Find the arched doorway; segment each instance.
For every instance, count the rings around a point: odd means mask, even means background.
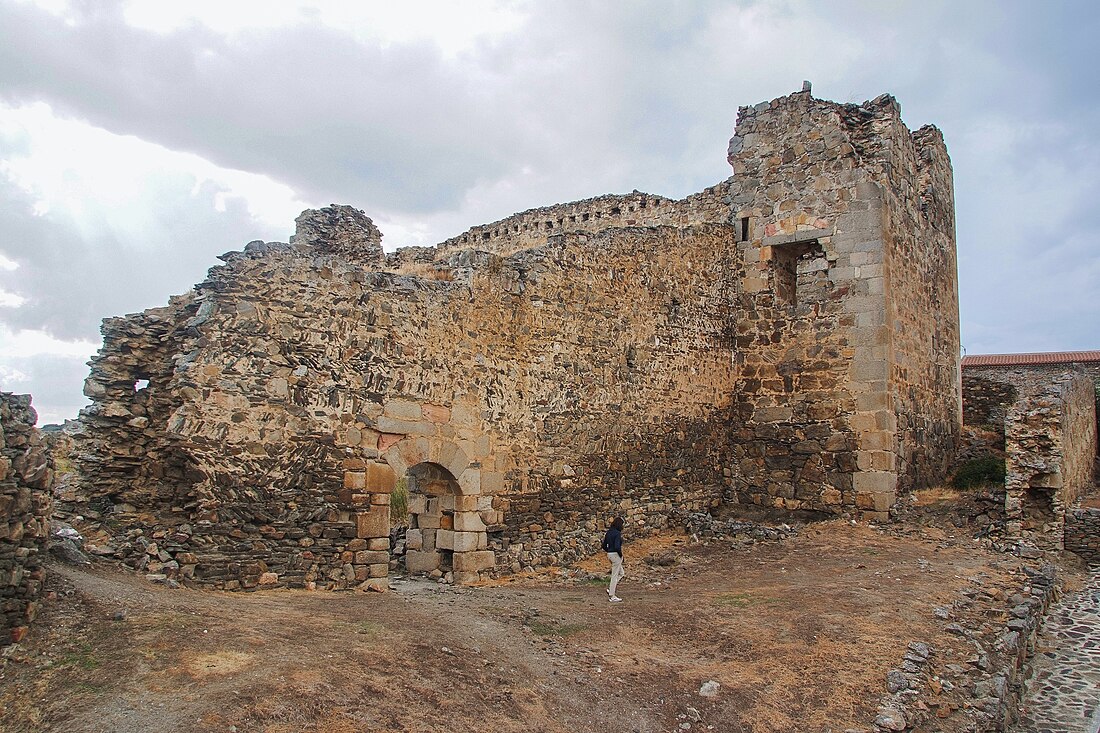
[[[409,573],[453,573],[453,583],[472,584],[484,579],[495,565],[495,553],[488,548],[487,521],[499,523],[499,512],[492,510],[492,498],[482,495],[482,463],[472,460],[460,446],[452,442],[431,438],[409,436],[389,446],[381,457],[392,471],[391,476],[404,483],[408,494],[409,527],[405,537],[405,566]],[[387,501],[386,531],[390,525]]]
[[[458,483],[454,476],[446,469],[436,463],[422,462],[408,469],[404,481],[408,499],[407,529],[405,533],[405,560],[406,570],[411,573],[453,572],[455,499],[458,494]]]

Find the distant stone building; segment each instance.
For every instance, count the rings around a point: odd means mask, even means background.
[[[253,242],[168,306],[103,322],[104,345],[93,363],[75,456],[88,504],[112,516],[117,554],[138,567],[225,589],[283,583],[311,587],[384,586],[390,558],[391,496],[399,481],[409,489],[406,563],[411,570],[452,572],[457,583],[540,564],[568,562],[593,552],[607,518],[622,513],[636,532],[667,525],[672,512],[748,505],[825,516],[849,513],[884,519],[900,493],[944,478],[959,434],[959,339],[952,172],[942,136],[931,126],[910,133],[890,95],[857,106],[818,100],[806,91],[741,110],[728,153],[734,176],[679,202],[638,192],[534,209],[472,229],[435,247],[383,252],[380,232],[363,213],[342,205],[302,213],[290,244]]]

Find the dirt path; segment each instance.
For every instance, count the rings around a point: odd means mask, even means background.
[[[29,641],[0,670],[0,730],[111,733],[142,731],[440,731],[463,730],[638,733],[679,730],[763,733],[786,731],[841,731],[870,723],[888,671],[898,665],[910,640],[930,642],[944,661],[969,652],[932,614],[935,607],[949,602],[978,573],[988,588],[1012,585],[1012,564],[950,540],[932,529],[909,539],[835,521],[806,530],[795,540],[740,548],[723,541],[694,546],[684,537],[664,537],[627,547],[627,578],[619,588],[625,603],[609,605],[602,583],[563,579],[550,573],[484,588],[456,589],[422,581],[399,582],[397,592],[373,594],[278,591],[237,594],[168,589],[111,569],[84,571],[54,566],[50,582],[53,593]],[[707,680],[720,683],[718,697],[702,697],[698,690]],[[591,569],[605,570],[595,557]]]

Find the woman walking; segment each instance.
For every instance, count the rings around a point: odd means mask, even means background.
[[[616,588],[620,579],[624,577],[622,546],[622,536],[621,532],[624,524],[622,517],[617,516],[612,521],[604,537],[601,548],[607,553],[611,566],[610,584],[607,590],[610,602],[617,603],[623,600],[616,595]]]

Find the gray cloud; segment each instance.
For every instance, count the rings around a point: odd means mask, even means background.
[[[193,192],[194,181],[188,177],[163,180],[158,190],[149,194],[160,208],[152,226],[145,228],[139,242],[130,241],[103,220],[91,231],[87,222],[79,224],[63,213],[33,214],[33,201],[26,193],[0,177],[0,252],[20,265],[15,271],[0,271],[0,287],[27,299],[21,307],[0,309],[0,321],[15,329],[40,329],[60,339],[99,341],[99,321],[108,316],[134,312],[166,303],[169,296],[188,291],[192,285],[204,279],[206,270],[217,263],[215,254],[240,247],[252,239],[287,239],[287,232],[276,232],[251,217],[240,199],[228,198],[224,212],[215,210],[214,197],[220,190],[208,184]]]
[[[522,28],[447,60],[428,42],[374,46],[308,19],[293,27],[246,31],[227,38],[198,25],[160,34],[126,26],[115,3],[88,3],[72,25],[26,3],[0,2],[0,99],[14,104],[45,100],[56,112],[286,183],[305,201],[351,203],[387,220],[457,228],[429,232],[437,238],[533,206],[635,188],[678,197],[727,177],[725,147],[738,107],[793,91],[808,77],[817,95],[855,103],[889,90],[899,98],[912,128],[931,121],[943,128],[955,166],[964,345],[972,352],[1100,347],[1098,257],[1087,214],[1100,193],[1100,149],[1095,139],[1100,103],[1092,92],[1100,14],[1089,1],[1036,5],[1018,1],[885,3],[778,0],[774,2],[561,2],[532,4]],[[217,213],[210,187],[192,197],[189,180],[167,181],[155,201],[158,224],[136,244],[108,220],[91,232],[60,215],[31,216],[28,198],[12,186],[0,190],[0,230],[24,267],[0,278],[0,286],[34,299],[6,320],[16,326],[41,326],[60,336],[92,338],[101,317],[159,304],[201,278],[213,255],[254,238],[284,238],[288,232],[267,232],[237,203]]]

